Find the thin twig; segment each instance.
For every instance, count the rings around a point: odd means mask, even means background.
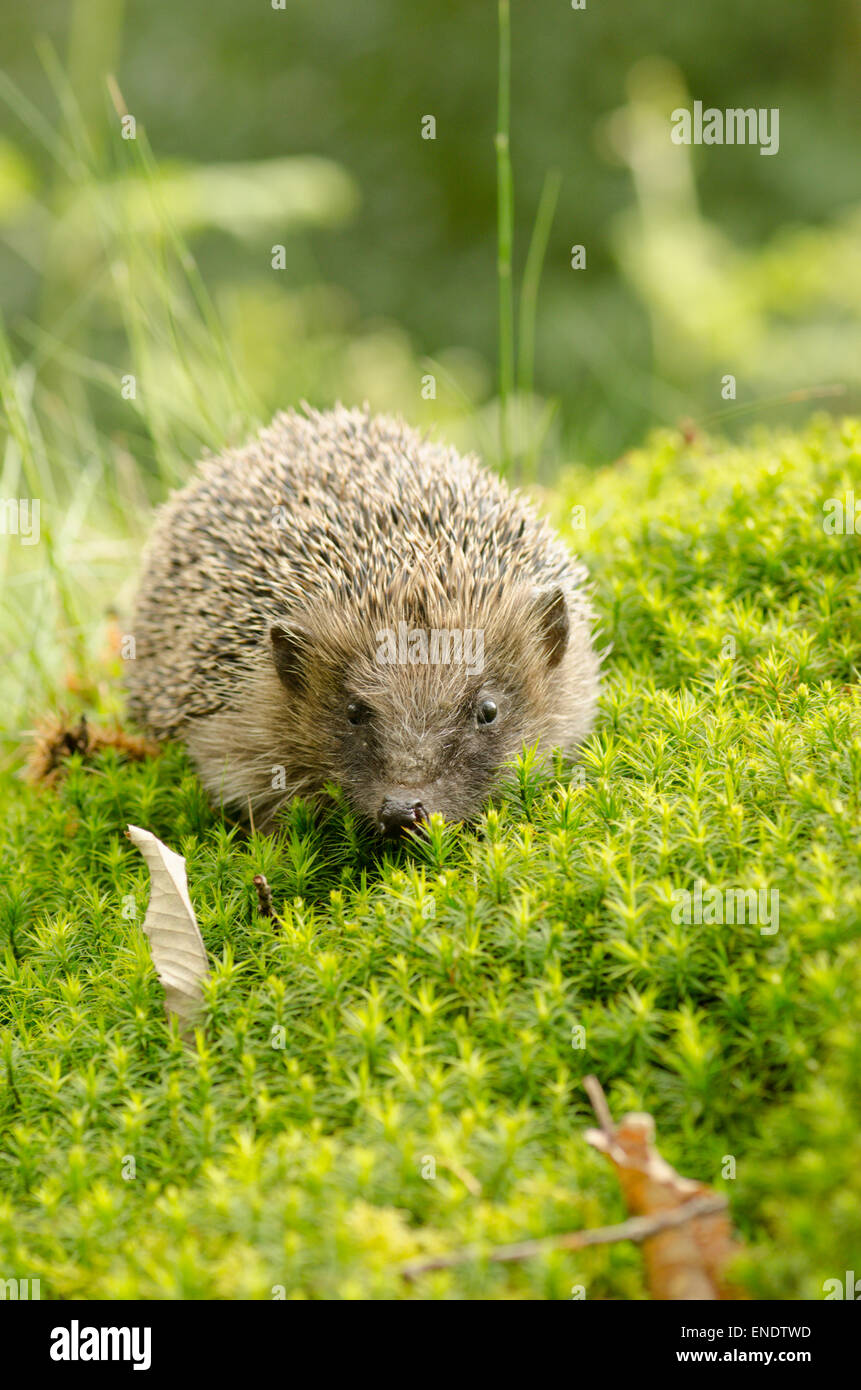
[[[696,1198],[685,1204],[651,1216],[636,1216],[616,1225],[582,1230],[485,1250],[474,1247],[402,1266],[401,1274],[408,1282],[425,1273],[482,1260],[505,1263],[521,1261],[555,1250],[571,1251],[626,1240],[640,1242],[668,1229],[682,1225],[696,1218],[715,1214],[726,1209],[728,1203],[724,1196],[711,1195]]]
[[[479,1197],[482,1192],[482,1186],[478,1179],[466,1169],[454,1161],[446,1159],[437,1159],[437,1165],[451,1172],[473,1196]]]
[[[601,1129],[608,1141],[612,1141],[615,1135],[615,1126],[603,1088],[597,1078],[593,1075],[587,1075],[583,1080],[583,1084],[599,1122]]]

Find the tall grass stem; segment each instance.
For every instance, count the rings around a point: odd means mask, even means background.
[[[514,389],[515,369],[513,286],[512,281],[513,239],[513,183],[510,152],[510,75],[511,61],[510,0],[498,0],[498,115],[495,141],[497,170],[497,270],[499,327],[500,460],[500,467],[506,472],[511,464],[510,407]]]

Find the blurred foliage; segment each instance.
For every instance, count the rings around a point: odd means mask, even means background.
[[[11,117],[0,150],[0,292],[18,352],[41,342],[40,369],[84,370],[71,348],[119,379],[127,354],[117,330],[124,290],[98,273],[127,253],[106,228],[98,202],[121,202],[132,237],[151,237],[158,223],[150,186],[137,181],[105,80],[111,74],[163,167],[160,192],[179,230],[187,236],[245,383],[262,416],[304,395],[322,406],[337,397],[397,410],[495,456],[498,424],[493,394],[496,377],[495,198],[496,12],[491,0],[440,0],[428,14],[392,0],[322,6],[299,0],[282,10],[215,0],[178,7],[157,0],[43,0],[37,10],[8,6],[1,22]],[[517,429],[521,453],[552,471],[561,457],[605,461],[636,441],[648,426],[689,416],[731,429],[736,415],[720,399],[721,377],[733,373],[741,406],[834,382],[848,386],[844,408],[861,395],[860,113],[856,100],[861,24],[858,0],[824,0],[816,6],[730,0],[718,7],[645,0],[573,11],[564,0],[515,1],[512,124],[516,211],[515,270],[521,275],[546,172],[562,175],[539,304],[534,400],[522,401]],[[695,98],[712,105],[780,108],[780,150],[768,158],[753,147],[677,147],[669,140],[669,112]],[[100,428],[121,429],[123,411],[103,393],[94,405]],[[437,361],[437,400],[424,400],[420,383]],[[570,269],[570,247],[587,246],[587,270]],[[272,243],[287,246],[285,271],[270,269]],[[425,114],[437,118],[436,140],[419,135]],[[198,389],[217,398],[222,382],[203,378]],[[149,465],[147,440],[135,440],[134,455]]]
[[[495,1267],[479,1261],[404,1286],[398,1266],[421,1253],[508,1242],[621,1220],[622,1200],[608,1164],[582,1140],[591,1116],[580,1080],[592,1071],[605,1083],[613,1111],[653,1111],[663,1154],[681,1171],[725,1191],[747,1246],[741,1277],[760,1298],[819,1298],[857,1262],[861,1225],[859,985],[861,758],[859,536],[825,533],[822,503],[849,489],[861,459],[861,423],[818,421],[802,437],[764,434],[742,449],[664,431],[613,475],[572,472],[556,495],[560,518],[586,519],[576,535],[598,578],[597,605],[612,644],[601,725],[583,747],[583,784],[560,767],[549,785],[524,758],[511,792],[471,830],[435,827],[429,845],[380,847],[334,799],[319,819],[294,802],[276,836],[243,835],[211,812],[185,756],[174,746],[142,765],[122,765],[113,751],[87,766],[76,757],[57,788],[17,788],[0,772],[0,1189],[0,1265],[7,1277],[41,1278],[43,1297],[270,1298],[277,1285],[290,1297],[568,1298],[579,1283],[589,1298],[644,1298],[640,1251],[626,1243]],[[190,891],[213,964],[205,1020],[191,1052],[169,1030],[140,924],[148,889],[145,867],[122,833],[128,821],[149,827],[187,857]],[[713,886],[778,889],[779,932],[763,936],[756,924],[674,924],[672,892],[701,879]],[[280,919],[260,919],[251,880],[260,871],[269,878]]]
[[[607,1168],[583,1143],[582,1071],[598,1070],[615,1106],[653,1109],[665,1155],[683,1171],[716,1183],[725,1152],[740,1159],[733,1210],[750,1243],[743,1277],[760,1296],[814,1296],[854,1264],[861,1224],[857,1123],[859,1058],[851,1017],[858,986],[859,645],[857,537],[825,534],[821,505],[856,485],[861,445],[857,424],[716,442],[691,423],[601,470],[656,422],[706,419],[720,433],[839,382],[861,398],[861,115],[857,106],[858,4],[689,6],[638,0],[619,8],[514,1],[515,279],[538,304],[533,391],[525,368],[511,421],[521,477],[548,483],[543,501],[592,566],[612,655],[602,724],[585,749],[586,785],[539,786],[525,766],[519,790],[475,831],[440,834],[422,866],[369,844],[336,805],[320,827],[295,805],[279,838],[244,840],[214,818],[178,749],[142,767],[75,765],[56,793],[21,788],[0,765],[0,1020],[2,1039],[0,1252],[5,1273],[41,1277],[46,1295],[244,1296],[401,1294],[396,1265],[418,1251],[510,1240],[619,1218],[619,1197]],[[443,0],[426,12],[387,0],[285,9],[145,0],[47,0],[2,12],[0,180],[0,387],[4,430],[0,498],[41,500],[41,545],[0,545],[0,721],[8,744],[50,703],[119,713],[118,630],[151,509],[201,452],[237,442],[284,403],[369,400],[498,460],[495,183],[496,9],[488,0]],[[120,910],[130,892],[143,904],[144,872],[120,832],[131,818],[183,850],[215,972],[205,1033],[191,1057],[169,1035],[137,925]],[[434,1277],[419,1295],[564,1297],[583,1279],[591,1297],[643,1295],[638,1252],[622,1246]],[[780,887],[780,935],[710,927],[679,933],[668,919],[669,892],[697,877]],[[719,107],[780,107],[781,151],[671,145],[668,112],[696,98]],[[251,876],[264,870],[285,910],[279,926],[251,914]],[[540,288],[527,253],[548,240]],[[587,1026],[588,1052],[571,1050],[572,1022]],[[569,268],[573,243],[587,246],[587,270]],[[426,1153],[440,1160],[435,1183],[419,1177]],[[738,401],[720,400],[726,373],[738,377]],[[138,1155],[139,1178],[121,1180],[125,1153]],[[436,115],[437,140],[419,138],[423,115]],[[120,138],[123,112],[137,118],[136,140]],[[271,1048],[270,1025],[284,1023],[286,1048]]]

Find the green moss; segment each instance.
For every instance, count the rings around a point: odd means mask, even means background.
[[[609,472],[569,475],[552,501],[561,524],[581,504],[589,524],[570,536],[592,564],[610,654],[601,724],[583,752],[584,785],[569,774],[548,785],[524,762],[516,789],[472,831],[441,831],[423,853],[379,850],[334,801],[320,823],[294,805],[278,838],[246,837],[211,814],[181,749],[140,766],[110,756],[72,767],[55,792],[6,781],[0,831],[0,1001],[5,1087],[0,1098],[0,1273],[41,1279],[43,1297],[269,1297],[278,1285],[291,1297],[569,1297],[579,1283],[590,1297],[644,1298],[639,1250],[627,1244],[498,1268],[477,1263],[403,1286],[397,1266],[422,1252],[538,1236],[621,1219],[623,1207],[611,1170],[581,1139],[591,1116],[580,1082],[587,1071],[602,1078],[615,1114],[634,1107],[655,1113],[661,1150],[680,1171],[725,1189],[748,1247],[741,1275],[758,1297],[822,1297],[824,1281],[857,1266],[861,1229],[860,1048],[853,1029],[861,974],[861,767],[859,537],[825,534],[822,503],[858,485],[861,425],[813,422],[803,436],[758,437],[739,449],[663,435]],[[121,833],[129,821],[148,827],[187,857],[191,894],[214,966],[204,1027],[190,1052],[169,1031],[140,927],[149,889],[143,862]],[[673,921],[674,892],[700,881],[718,888],[779,890],[779,929]],[[283,921],[259,919],[251,882],[265,872]]]

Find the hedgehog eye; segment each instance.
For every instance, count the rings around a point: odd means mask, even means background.
[[[370,711],[367,705],[360,701],[351,701],[347,706],[346,712],[349,723],[355,727],[367,721],[370,716]]]
[[[498,711],[496,703],[491,699],[484,699],[478,707],[476,714],[476,720],[479,725],[486,725],[491,723],[496,719]]]

